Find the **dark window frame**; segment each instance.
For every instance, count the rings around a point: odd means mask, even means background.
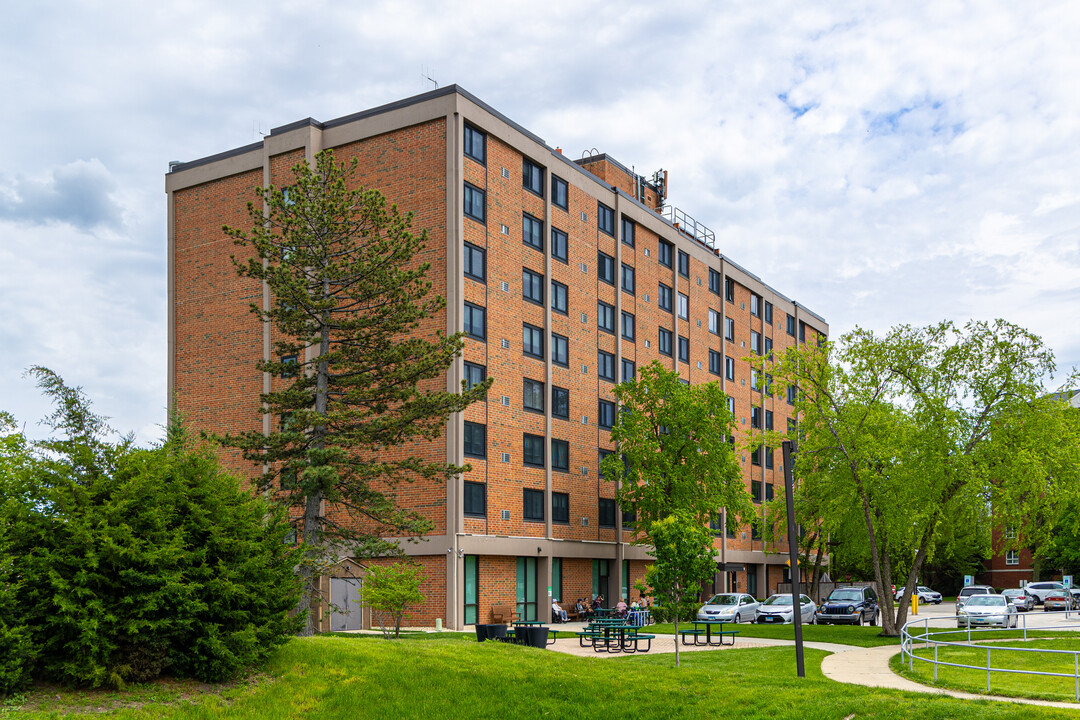
[[[540,414],[545,414],[546,391],[545,382],[534,380],[530,378],[522,378],[523,393],[522,398],[522,407],[524,411]],[[538,398],[539,400],[539,407],[533,402]]]
[[[463,151],[464,156],[486,166],[486,134],[478,129],[467,123],[464,124]],[[475,152],[475,145],[477,141],[477,135],[479,138],[480,148],[479,157]]]
[[[569,441],[551,438],[551,463],[553,471],[562,472],[569,472],[570,463],[569,458]]]
[[[690,360],[690,342],[688,337],[679,335],[678,338],[678,357],[679,361],[689,364]]]
[[[522,185],[524,189],[540,197],[544,197],[543,191],[544,181],[543,183],[544,168],[526,157],[523,157],[523,174]]]
[[[636,237],[635,223],[624,215],[621,215],[621,242],[631,247],[635,247],[635,235]]]
[[[523,244],[540,252],[544,252],[543,233],[543,221],[528,213],[522,212],[522,240]]]
[[[467,517],[486,517],[487,512],[486,493],[486,483],[465,480],[463,486],[463,514]]]
[[[483,383],[486,379],[486,367],[469,361],[464,361],[463,370],[463,381],[465,384],[465,389],[468,390],[478,384]],[[473,379],[473,373],[478,370],[479,372],[479,380]]]
[[[734,303],[735,295],[735,283],[733,279],[728,276],[725,280],[725,289],[724,296],[726,301],[729,302]]]
[[[673,310],[673,294],[674,292],[672,288],[663,283],[658,283],[658,306],[661,310],[671,313]]]
[[[673,266],[674,245],[667,241],[661,239],[658,242],[658,262],[665,267],[672,268]]]
[[[622,338],[631,341],[636,341],[636,319],[634,314],[624,311],[621,312],[621,334]],[[629,323],[629,333],[627,332]]]
[[[531,303],[542,306],[544,305],[544,290],[545,280],[544,275],[523,267],[522,278],[522,299]]]
[[[600,231],[613,237],[615,234],[615,213],[614,209],[599,201],[597,202],[597,226]]]
[[[553,227],[551,229],[551,254],[552,258],[568,265],[568,233]]]
[[[673,332],[665,328],[659,328],[658,335],[658,352],[668,357],[673,357],[674,350],[673,347]]]
[[[689,279],[690,275],[690,259],[689,254],[679,249],[678,254],[678,274]]]
[[[523,454],[522,458],[524,466],[545,468],[544,436],[527,433],[523,433]],[[537,452],[537,444],[538,442],[539,452]]]
[[[463,452],[466,457],[486,458],[486,425],[465,420],[463,434]],[[476,436],[479,432],[479,438]]]
[[[544,351],[544,330],[540,328],[527,323],[523,323],[523,337],[522,350],[525,355],[543,360],[545,358]],[[538,337],[539,352],[533,352],[527,349],[536,345],[533,341]],[[525,341],[525,334],[527,331],[530,336],[530,343]]]
[[[636,378],[636,362],[625,358],[621,359],[621,381],[624,382]],[[629,372],[627,371],[629,367]]]
[[[599,427],[605,429],[609,429],[613,428],[616,420],[617,407],[615,403],[611,401],[600,399],[598,402],[598,412],[597,419]]]
[[[555,524],[564,524],[568,525],[570,521],[569,502],[569,494],[567,493],[553,491],[551,495],[552,501],[552,509],[551,507],[552,521]]]
[[[615,369],[615,354],[598,349],[597,354],[597,374],[600,379],[616,382]]]
[[[464,252],[463,271],[465,276],[486,283],[486,250],[468,242],[464,242]],[[480,273],[474,272],[475,268],[475,257],[479,256],[480,266]]]
[[[598,526],[601,528],[616,528],[616,500],[607,498],[598,498]]]
[[[599,330],[615,335],[615,316],[616,310],[614,305],[598,300],[597,303],[597,326]]]
[[[569,389],[551,385],[551,413],[553,417],[565,419],[569,419]]]
[[[552,311],[563,315],[568,315],[568,286],[555,280],[551,280],[550,284],[551,300],[551,307]]]
[[[568,182],[552,173],[550,173],[551,179],[551,196],[553,205],[561,209],[568,211],[569,199],[568,186]],[[559,201],[561,196],[562,202]]]
[[[719,296],[722,295],[722,290],[721,286],[722,275],[716,270],[712,268],[709,268],[709,290],[713,293]]]
[[[463,212],[465,216],[486,226],[486,194],[484,190],[465,181],[463,195]],[[469,202],[472,197],[478,197],[480,200],[480,215],[475,214],[475,202]]]
[[[597,259],[597,271],[598,279],[613,286],[615,285],[615,258],[608,255],[598,250]]]
[[[467,336],[471,338],[486,342],[486,308],[466,301],[464,301],[464,310],[463,314],[464,330]],[[479,312],[482,322],[481,334],[476,334],[473,330],[475,329],[473,324],[474,314]]]
[[[544,491],[535,489],[525,488],[523,491],[523,521],[528,522],[545,522],[544,509]]]
[[[723,355],[718,351],[710,349],[709,352],[709,372],[714,375],[721,376],[723,375]]]
[[[553,333],[551,335],[551,351],[552,355],[551,359],[552,363],[564,367],[569,367],[569,356],[568,337]]]
[[[633,295],[635,294],[636,278],[635,268],[625,263],[621,264],[621,288],[623,291]]]

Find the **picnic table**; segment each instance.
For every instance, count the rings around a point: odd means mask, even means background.
[[[693,629],[679,631],[684,645],[704,645],[709,646],[734,645],[738,631],[727,631],[723,630],[724,621],[718,620],[695,620]],[[718,638],[718,642],[713,642],[711,638],[715,634]],[[724,642],[724,636],[730,636],[730,642]],[[698,642],[702,635],[704,635],[705,643]],[[686,641],[688,636],[692,638],[693,642]],[[718,628],[714,633],[713,627]]]
[[[587,640],[591,643],[594,652],[624,652],[631,653],[640,651],[647,652],[651,649],[651,641],[655,636],[640,633],[636,626],[630,625],[616,618],[592,622],[582,631],[577,633],[580,645],[584,647]],[[638,643],[643,640],[647,641],[646,648],[642,649]]]

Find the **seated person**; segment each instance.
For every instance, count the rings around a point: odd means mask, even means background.
[[[616,612],[619,617],[625,617],[627,613],[628,606],[624,599],[620,599],[616,606]]]
[[[603,608],[603,595],[597,595],[594,599],[592,605],[594,611]]]
[[[563,623],[568,622],[568,617],[566,611],[562,609],[557,600],[553,598],[552,605],[552,612],[553,622],[561,622]]]
[[[579,598],[575,604],[575,612],[579,618],[584,618],[589,614],[583,604],[582,599]]]

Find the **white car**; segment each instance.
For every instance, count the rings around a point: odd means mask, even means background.
[[[934,591],[930,588],[925,586],[917,586],[917,591],[920,603],[927,604],[941,604],[942,600],[942,595],[938,592]],[[906,587],[901,587],[895,592],[894,601],[901,601]]]
[[[713,596],[697,613],[697,620],[718,620],[726,622],[753,622],[755,618],[755,613],[761,603],[747,593],[722,593]]]
[[[1004,595],[977,595],[970,597],[964,607],[957,612],[957,628],[981,626],[999,625],[1003,628],[1017,627],[1017,609]]]
[[[792,598],[791,594],[773,594],[757,608],[755,622],[762,624],[774,623],[779,624],[788,624],[794,622],[794,615],[792,609]],[[814,624],[816,605],[807,595],[803,594],[800,598],[802,623]]]
[[[1054,591],[1065,591],[1066,587],[1062,582],[1040,582],[1028,583],[1025,587],[1028,593],[1035,596],[1037,604],[1043,604],[1047,596]]]

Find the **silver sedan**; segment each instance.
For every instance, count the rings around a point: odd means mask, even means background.
[[[1010,603],[1016,607],[1018,611],[1030,611],[1034,609],[1036,602],[1035,597],[1028,593],[1022,588],[1016,588],[1012,589],[1006,589],[1001,594],[1008,599]]]
[[[957,612],[957,628],[998,625],[1004,628],[1017,627],[1017,608],[1003,595],[975,595],[970,598],[963,608]]]
[[[721,620],[725,622],[754,622],[755,613],[760,603],[749,594],[741,593],[724,593],[715,595],[703,606],[699,610],[697,614],[697,620]]]
[[[788,594],[775,594],[771,596],[759,606],[756,612],[756,622],[762,624],[772,623],[781,624],[794,623],[794,615],[792,609],[792,595]],[[803,594],[800,598],[802,623],[814,624],[816,605],[807,595]]]

